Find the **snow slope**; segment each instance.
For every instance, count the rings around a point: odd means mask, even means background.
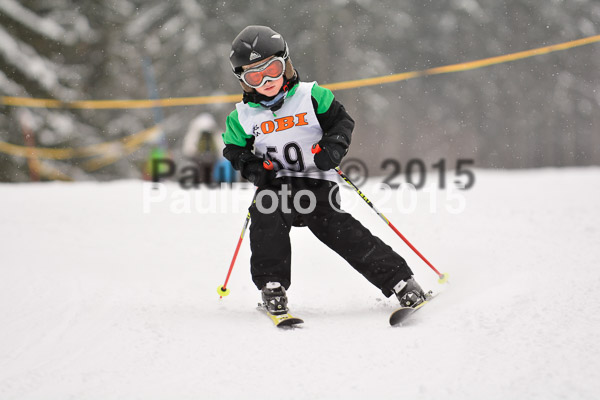
[[[205,189],[182,192],[175,183],[151,192],[139,182],[0,185],[0,399],[339,399],[595,399],[599,394],[600,260],[600,168],[523,171],[476,171],[477,183],[458,200],[445,199],[450,191],[419,191],[415,210],[401,209],[374,188],[364,190],[381,210],[452,281],[440,296],[403,328],[389,328],[386,319],[397,303],[386,298],[303,228],[293,229],[293,284],[289,292],[291,309],[307,322],[302,329],[279,331],[254,308],[260,297],[249,278],[249,247],[245,239],[230,283],[231,295],[220,301],[215,289],[223,282],[252,194],[251,190],[218,191]],[[343,201],[358,219],[407,258],[423,287],[437,289],[436,277],[352,191],[343,190]],[[211,196],[219,207],[211,212],[185,202],[191,197],[208,208]],[[462,213],[449,212],[459,201],[465,201]]]

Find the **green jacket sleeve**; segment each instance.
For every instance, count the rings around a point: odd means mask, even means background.
[[[328,111],[334,99],[334,96],[331,90],[321,87],[316,83],[312,86],[311,95],[314,100],[317,104],[316,111],[317,114],[322,114]]]
[[[354,121],[346,111],[342,104],[335,100],[333,93],[328,89],[320,87],[315,83],[312,88],[311,92],[312,102],[318,121],[323,131],[323,138],[327,138],[331,142],[335,142],[347,149],[350,144],[354,125]]]
[[[245,164],[257,158],[252,152],[254,141],[254,136],[246,134],[239,121],[237,110],[233,110],[227,118],[226,123],[226,130],[222,135],[225,146],[223,152],[223,156],[230,161],[236,170],[242,170]]]
[[[238,118],[238,114],[237,110],[233,110],[229,115],[226,120],[226,129],[222,136],[223,140],[226,145],[234,145],[242,147],[246,147],[247,143],[247,140],[253,138],[253,136],[246,133],[240,123]]]

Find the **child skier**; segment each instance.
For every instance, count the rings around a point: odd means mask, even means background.
[[[333,168],[339,165],[350,144],[354,122],[330,90],[321,87],[315,82],[301,82],[290,58],[287,43],[280,34],[265,26],[248,26],[240,32],[233,42],[230,57],[231,66],[243,89],[243,99],[227,117],[226,130],[222,136],[225,144],[224,155],[241,175],[257,187],[257,201],[250,207],[251,223],[250,231],[251,273],[253,281],[261,293],[266,310],[273,315],[288,313],[286,292],[291,282],[291,250],[289,233],[292,226],[307,226],[317,238],[338,254],[388,297],[395,294],[403,306],[416,306],[425,300],[424,294],[404,259],[349,214],[339,209],[337,174]],[[311,192],[316,202],[311,203],[304,195],[296,204],[291,201],[274,201],[272,196],[260,196],[261,192],[286,193],[293,199],[302,190]],[[322,150],[313,156],[311,149],[317,142]],[[266,159],[278,168],[268,169],[263,166]],[[287,185],[287,191],[281,191],[282,185]]]

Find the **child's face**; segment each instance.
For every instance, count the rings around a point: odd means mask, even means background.
[[[261,86],[255,89],[259,93],[268,97],[272,97],[276,95],[280,90],[283,84],[284,79],[283,76],[278,79],[273,81],[267,81]],[[241,67],[245,70],[253,67],[267,62],[274,57],[270,57],[265,60],[260,61],[256,63],[251,64]]]

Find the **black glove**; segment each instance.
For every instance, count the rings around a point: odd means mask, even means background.
[[[261,187],[271,183],[275,180],[276,176],[276,172],[273,170],[268,170],[264,168],[262,159],[255,156],[253,157],[255,158],[247,162],[243,165],[240,172],[243,177],[258,187]]]
[[[320,170],[327,171],[340,165],[342,158],[347,154],[349,142],[345,135],[336,135],[332,136],[324,136],[318,144],[322,150],[314,155],[314,163]]]

